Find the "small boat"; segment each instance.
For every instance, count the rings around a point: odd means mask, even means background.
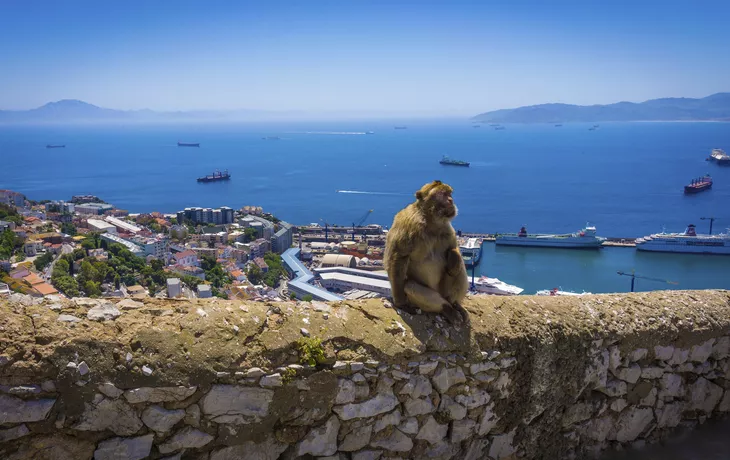
[[[459,160],[450,159],[448,156],[444,155],[442,159],[439,162],[440,164],[445,165],[461,166],[468,167],[470,166],[470,163],[465,161]]]
[[[591,131],[595,131],[597,129],[594,127],[592,127],[587,130]]]
[[[399,130],[403,129],[407,129],[407,127],[405,126],[395,126],[394,129],[399,129]]]
[[[366,133],[367,135],[371,135],[375,133],[372,131],[367,131]]]
[[[63,145],[59,145],[47,144],[46,147],[47,149],[56,148],[64,148],[67,146]]]
[[[702,191],[707,190],[711,188],[713,183],[712,179],[709,174],[705,176],[692,180],[690,184],[684,186],[684,194],[691,194],[698,193]]]
[[[482,276],[474,280],[471,287],[474,292],[483,294],[500,295],[518,295],[523,292],[524,289],[506,283],[496,278],[489,278],[485,276]]]
[[[264,137],[261,139],[268,140],[280,140],[281,138],[277,136],[267,136],[269,137]]]
[[[198,143],[189,143],[177,142],[177,146],[180,147],[200,147],[200,144]]]
[[[589,295],[592,294],[588,292],[578,293],[568,291],[564,291],[557,288],[554,288],[549,290],[540,290],[536,292],[536,295],[541,296],[578,296]]]
[[[707,161],[714,161],[720,165],[730,165],[730,155],[726,154],[722,149],[713,149],[710,156],[707,159]]]
[[[560,124],[555,124],[555,127],[561,127],[564,125]]]
[[[212,182],[216,181],[229,180],[231,177],[227,169],[224,172],[216,171],[211,175],[208,175],[197,178],[197,182]]]

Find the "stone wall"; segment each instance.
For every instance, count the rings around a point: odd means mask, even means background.
[[[0,304],[0,459],[149,459],[262,460],[309,458],[368,460],[383,458],[485,459],[521,458],[530,459],[590,458],[609,448],[639,448],[664,438],[683,426],[689,428],[730,411],[730,295],[726,290],[609,295],[570,298],[530,297],[474,297],[467,302],[471,325],[455,329],[434,316],[401,314],[379,301],[328,303],[246,303],[217,300],[104,300],[47,298],[43,301],[15,295]],[[322,352],[317,366],[305,364]]]

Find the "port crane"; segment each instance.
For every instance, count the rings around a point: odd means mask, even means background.
[[[636,273],[632,269],[632,273],[628,273],[620,271],[616,271],[618,275],[627,276],[631,276],[631,292],[634,292],[635,282],[635,278],[642,279],[652,281],[660,282],[669,284],[678,285],[678,282],[661,279],[643,276],[634,274]]]
[[[714,217],[700,217],[701,220],[709,220],[710,222],[709,230],[709,234],[712,235],[713,224],[715,219],[717,219]]]
[[[320,218],[320,221],[324,223],[325,237],[325,243],[328,243],[328,236],[330,224],[326,221],[324,219]]]
[[[373,209],[371,209],[367,211],[357,223],[353,222],[352,227],[353,227],[352,234],[352,240],[355,241],[356,227],[361,227],[365,222],[369,216],[373,211]]]

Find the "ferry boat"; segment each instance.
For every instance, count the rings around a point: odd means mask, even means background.
[[[605,240],[605,238],[596,236],[596,228],[593,226],[587,226],[583,229],[577,232],[569,234],[528,234],[524,225],[517,234],[497,234],[495,240],[495,244],[499,245],[541,247],[566,248],[582,248],[591,249],[600,248]]]
[[[464,241],[460,241],[459,249],[466,266],[470,268],[479,264],[482,252],[482,241],[478,238],[469,238]]]
[[[536,292],[536,295],[541,296],[580,296],[592,294],[588,292],[578,293],[568,291],[564,291],[557,288],[554,288],[549,290],[540,290]]]
[[[197,182],[211,182],[216,181],[229,180],[231,177],[227,169],[224,172],[216,171],[211,175],[207,175],[202,177],[197,178]]]
[[[687,228],[684,233],[664,233],[654,234],[636,239],[636,248],[640,251],[666,252],[681,253],[710,254],[719,254],[730,255],[730,234],[727,233],[714,235],[696,234],[696,225],[690,224]]]
[[[440,164],[445,165],[461,166],[468,167],[470,166],[470,163],[465,161],[452,159],[445,155],[444,155],[440,161],[439,162]]]
[[[698,193],[702,191],[710,189],[712,186],[713,182],[709,174],[705,176],[692,180],[690,184],[684,186],[684,194],[691,194]]]
[[[45,146],[47,149],[58,148],[64,148],[67,146],[63,145],[57,145],[49,144]]]
[[[471,287],[472,291],[480,294],[501,295],[518,295],[525,290],[514,285],[510,285],[496,278],[489,278],[485,276],[480,277],[475,279]]]
[[[177,146],[180,147],[198,147],[201,145],[198,143],[189,143],[177,142]]]
[[[720,165],[730,165],[730,155],[726,154],[722,149],[713,149],[710,155],[707,159],[709,161],[714,161]]]

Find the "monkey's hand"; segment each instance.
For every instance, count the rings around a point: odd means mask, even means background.
[[[458,275],[460,270],[464,264],[463,259],[460,252],[458,248],[449,248],[446,253],[446,271],[449,276],[454,276]]]

